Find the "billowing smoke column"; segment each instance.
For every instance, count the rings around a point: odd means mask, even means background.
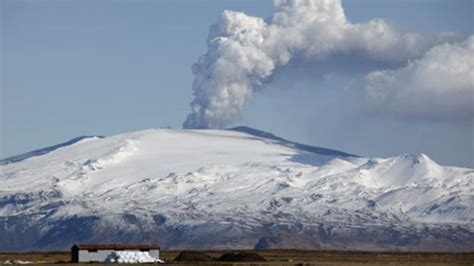
[[[428,48],[425,40],[418,34],[400,34],[382,20],[375,20],[360,24],[352,24],[347,21],[340,0],[278,0],[274,2],[277,11],[268,23],[262,18],[249,16],[240,12],[224,11],[215,25],[211,26],[207,43],[208,51],[193,65],[192,70],[195,76],[193,87],[195,97],[191,104],[192,111],[183,124],[183,128],[221,128],[226,126],[238,117],[245,103],[252,97],[252,93],[268,80],[276,69],[283,66],[295,57],[318,61],[335,54],[348,54],[356,52],[372,60],[400,62],[417,56]]]

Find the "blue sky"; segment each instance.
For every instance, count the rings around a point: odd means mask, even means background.
[[[191,87],[194,78],[190,66],[205,52],[209,27],[224,9],[241,11],[254,16],[269,18],[275,10],[271,1],[56,1],[21,1],[1,0],[1,136],[0,157],[5,157],[61,142],[80,135],[107,135],[147,128],[167,127],[180,128],[190,110],[189,103],[193,98]],[[353,116],[353,102],[358,100],[358,95],[337,90],[353,80],[351,74],[332,74],[322,79],[313,79],[310,65],[280,73],[265,87],[273,87],[257,93],[244,109],[241,118],[234,125],[243,124],[271,132],[289,139],[309,144],[340,149],[347,152],[370,156],[388,156],[404,153],[426,153],[440,163],[474,167],[473,119],[458,121],[432,121],[390,117],[363,111]],[[344,11],[351,22],[362,22],[381,17],[400,30],[432,35],[442,32],[456,32],[466,36],[472,33],[472,1],[435,0],[397,1],[343,1]]]

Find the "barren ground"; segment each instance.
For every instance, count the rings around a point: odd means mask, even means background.
[[[201,265],[289,265],[329,265],[333,266],[344,265],[410,265],[410,266],[421,265],[439,266],[444,265],[474,265],[474,252],[470,253],[413,253],[401,252],[397,253],[393,252],[359,252],[337,251],[318,251],[296,250],[261,250],[263,251],[255,251],[266,258],[268,262],[264,263],[258,262],[254,263],[246,262],[237,263],[233,262],[207,262],[199,263]],[[70,256],[69,252],[33,252],[29,253],[0,253],[0,265],[4,263],[8,260],[12,261],[19,260],[32,262],[35,264],[52,264],[56,265],[69,264]],[[172,260],[178,255],[180,251],[162,251],[161,256],[168,264],[179,265],[191,265],[196,264],[199,262],[181,263],[173,263]],[[218,257],[227,251],[202,251],[214,257]],[[86,265],[95,265],[93,264],[83,264]]]

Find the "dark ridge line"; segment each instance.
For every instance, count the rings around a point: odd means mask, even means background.
[[[244,126],[240,126],[238,127],[230,128],[226,130],[237,131],[264,138],[274,140],[278,142],[278,144],[288,147],[292,148],[296,148],[302,150],[323,155],[333,156],[348,157],[360,157],[360,156],[336,150],[325,148],[312,146],[298,143],[284,139],[273,134],[268,132],[262,131],[248,127]]]
[[[287,147],[294,148],[317,154],[332,156],[349,157],[360,157],[360,156],[336,150],[325,148],[312,146],[298,143],[284,139],[275,135],[271,133],[267,132],[244,126],[240,126],[238,127],[230,128],[226,130],[238,131],[259,137],[277,141],[279,145],[282,145]],[[8,164],[22,161],[32,157],[34,157],[46,154],[63,147],[71,145],[84,139],[96,137],[99,138],[103,138],[103,136],[95,136],[82,136],[74,138],[66,142],[51,146],[35,150],[3,159],[0,160],[0,165],[6,165]]]
[[[101,138],[103,138],[103,136],[81,136],[72,139],[63,143],[35,150],[21,154],[13,156],[3,159],[0,160],[0,165],[5,165],[25,160],[29,158],[38,156],[46,154],[63,147],[71,145],[80,141],[84,139],[96,137]]]

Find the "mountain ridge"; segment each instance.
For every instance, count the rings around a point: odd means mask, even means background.
[[[163,248],[178,249],[277,248],[288,248],[299,242],[308,248],[366,250],[474,251],[474,204],[473,169],[438,165],[426,155],[403,155],[386,158],[367,158],[329,149],[308,146],[285,140],[267,132],[241,127],[231,130],[195,130],[149,129],[101,138],[84,138],[73,143],[27,159],[0,165],[0,250],[15,251],[64,249],[77,242],[159,242]]]
[[[242,132],[264,138],[276,140],[282,142],[279,144],[303,150],[314,153],[325,155],[339,156],[348,157],[360,157],[360,156],[331,149],[314,146],[302,144],[287,140],[283,138],[277,136],[271,133],[244,126],[240,126],[228,129],[229,130]]]
[[[292,141],[287,140],[270,133],[245,126],[239,126],[235,127],[226,129],[227,130],[237,131],[264,138],[280,141],[282,145],[295,145],[295,147],[312,152],[330,155],[348,156],[359,157],[359,156],[331,149],[297,143]],[[105,138],[101,135],[86,135],[73,138],[67,141],[54,145],[42,148],[37,149],[27,152],[16,155],[10,156],[0,160],[0,165],[4,165],[10,163],[21,161],[28,158],[45,154],[55,150],[59,148],[74,144],[75,143],[84,139],[91,138]]]
[[[46,147],[23,153],[4,158],[5,159],[0,159],[0,165],[4,165],[7,164],[21,161],[35,156],[38,156],[46,154],[60,148],[71,145],[84,139],[97,137],[98,138],[103,138],[103,136],[98,136],[92,135],[90,136],[82,136],[76,137],[65,142],[51,146]]]

